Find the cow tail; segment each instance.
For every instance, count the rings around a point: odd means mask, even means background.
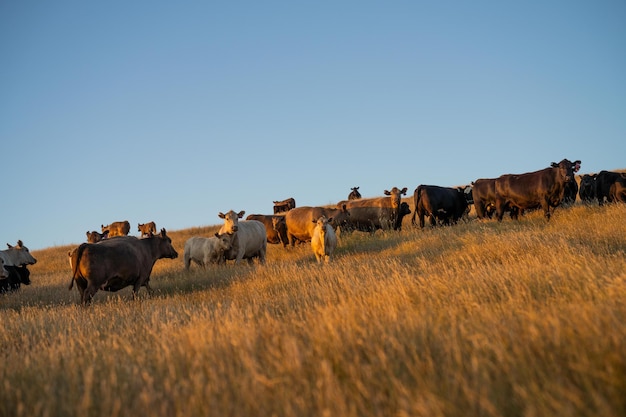
[[[416,218],[421,191],[422,186],[421,185],[416,188],[416,189],[414,193],[414,209],[411,222],[412,222],[412,225],[416,226]]]
[[[72,276],[70,284],[68,288],[70,291],[73,287],[73,285],[78,273],[78,266],[83,253],[88,244],[84,243],[82,243],[71,256],[76,259],[72,259]]]

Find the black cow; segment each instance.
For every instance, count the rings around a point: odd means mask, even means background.
[[[596,197],[596,180],[597,174],[586,174],[581,176],[579,191],[579,196],[582,202],[588,203],[593,201]]]
[[[454,188],[429,185],[419,185],[414,192],[414,198],[415,210],[412,217],[412,225],[416,224],[415,217],[419,216],[419,225],[422,229],[425,225],[424,216],[429,216],[431,226],[435,226],[438,220],[445,224],[455,223],[465,214],[468,205],[466,188]]]
[[[0,293],[4,293],[19,290],[21,285],[22,284],[26,285],[30,285],[30,272],[25,265],[19,266],[9,266],[5,265],[5,269],[7,270],[8,274],[8,278],[0,280]]]
[[[621,181],[624,174],[619,172],[607,171],[604,170],[597,174],[596,179],[596,196],[598,200],[599,205],[602,206],[605,201],[605,197],[607,202],[613,202],[621,200],[619,197],[615,195],[615,191],[611,192],[613,187],[615,190],[615,184]]]
[[[359,187],[358,186],[356,187],[351,188],[351,191],[349,195],[348,196],[348,200],[354,200],[361,199],[362,197],[360,193],[358,191]]]
[[[563,204],[570,205],[575,203],[577,194],[578,194],[579,187],[576,181],[575,176],[572,176],[571,180],[566,182],[564,191]],[[580,161],[575,161],[572,169],[574,174],[580,169]]]
[[[402,226],[403,218],[407,215],[411,213],[411,211],[408,203],[404,202],[401,202],[399,211],[398,216],[397,226],[397,230],[401,230]]]
[[[296,207],[296,203],[294,198],[289,198],[281,201],[273,201],[274,205],[273,211],[275,215],[282,212],[286,212]]]
[[[580,165],[580,161],[572,162],[564,158],[560,163],[552,163],[551,167],[541,170],[517,175],[513,174],[503,175],[496,179],[495,185],[496,197],[496,212],[498,221],[501,221],[505,210],[507,206],[516,207],[521,211],[541,207],[544,211],[545,217],[549,220],[551,215],[550,209],[558,206],[563,200],[566,182],[571,181],[574,177],[573,168]]]

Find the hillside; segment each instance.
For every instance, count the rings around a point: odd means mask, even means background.
[[[269,244],[267,265],[228,265],[184,272],[181,258],[185,240],[194,235],[211,235],[219,225],[169,232],[180,258],[157,261],[152,276],[153,297],[141,289],[139,300],[132,301],[130,287],[117,293],[98,292],[91,307],[78,306],[78,293],[67,289],[71,277],[66,254],[73,246],[57,247],[32,252],[39,262],[31,268],[32,285],[0,298],[4,325],[0,331],[0,350],[5,358],[0,375],[5,384],[0,392],[0,416],[114,416],[144,413],[148,409],[153,416],[211,415],[344,416],[429,416],[624,415],[626,411],[626,304],[626,205],[597,206],[577,205],[557,210],[548,223],[539,212],[524,215],[519,222],[469,221],[450,227],[420,230],[412,227],[408,215],[401,232],[342,234],[335,263],[318,266],[308,244],[289,249]]]

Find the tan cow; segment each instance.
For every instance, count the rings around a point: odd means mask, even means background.
[[[101,225],[101,229],[102,233],[108,232],[108,237],[121,236],[127,236],[130,230],[130,223],[127,221],[117,221],[119,222],[114,222],[106,226]]]
[[[104,233],[99,233],[96,231],[90,231],[92,232],[87,231],[86,234],[88,243],[96,243],[107,238],[109,233],[108,231]]]
[[[332,219],[327,219],[324,215],[315,220],[311,221],[315,224],[311,242],[311,246],[318,263],[329,262],[337,245],[337,238],[334,230],[329,223]]]
[[[246,217],[246,220],[256,220],[262,222],[266,229],[267,243],[276,244],[282,243],[284,248],[288,243],[287,229],[284,215],[271,215],[251,214]]]
[[[342,201],[338,203],[338,207],[345,205],[350,212],[350,218],[348,222],[348,228],[356,230],[375,232],[378,229],[389,230],[387,229],[399,230],[401,226],[400,222],[402,217],[400,214],[402,195],[406,195],[407,188],[400,189],[394,186],[391,191],[384,190],[384,194],[390,197],[364,198],[353,200]]]
[[[311,241],[315,224],[311,223],[322,216],[332,219],[331,225],[336,231],[336,228],[344,225],[348,220],[351,214],[344,204],[341,208],[319,207],[309,207],[307,206],[295,208],[286,213],[285,217],[287,228],[288,239],[291,246],[295,245],[296,241],[303,242],[307,242]]]
[[[140,232],[140,236],[141,238],[146,237],[150,237],[156,234],[157,230],[156,225],[154,221],[152,221],[147,223],[143,224],[138,223],[138,231]]]
[[[163,258],[176,258],[178,254],[172,245],[171,240],[166,234],[166,229],[161,229],[161,233],[150,238],[140,239],[133,236],[126,236],[109,239],[93,244],[89,243],[84,243],[70,253],[70,265],[72,269],[72,281],[68,287],[71,291],[75,280],[81,296],[82,303],[86,305],[90,303],[95,293],[99,290],[115,292],[128,286],[133,286],[133,298],[141,287],[145,286],[150,294],[152,290],[149,285],[150,274],[156,261]]]
[[[265,264],[267,243],[265,226],[262,222],[255,220],[249,220],[239,221],[244,215],[246,211],[235,212],[231,210],[225,214],[220,212],[217,216],[224,220],[224,225],[220,228],[219,233],[222,234],[227,233],[232,235],[231,246],[229,250],[225,251],[225,259],[230,260],[235,260],[235,264],[240,263],[242,259],[248,259],[248,263],[252,263],[254,257],[258,257],[261,263]]]
[[[232,236],[228,234],[222,234],[216,233],[211,237],[192,237],[185,242],[184,251],[184,257],[183,257],[185,269],[189,270],[192,261],[196,264],[205,268],[210,264],[220,264],[224,263],[224,252],[230,248]]]

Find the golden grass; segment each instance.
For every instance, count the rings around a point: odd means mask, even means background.
[[[113,294],[98,291],[90,308],[78,306],[78,291],[67,291],[70,275],[66,246],[33,252],[39,262],[31,268],[33,284],[17,293],[0,297],[0,308],[4,324],[0,330],[1,377],[0,416],[121,416],[146,414],[153,416],[549,416],[618,416],[626,413],[626,205],[599,207],[578,205],[557,211],[548,224],[540,213],[529,213],[518,222],[472,221],[445,228],[415,230],[406,217],[403,232],[355,233],[341,236],[334,264],[318,266],[308,244],[289,249],[269,244],[267,265],[228,265],[184,272],[181,257],[185,239],[195,234],[211,235],[218,226],[170,232],[181,258],[156,262],[151,282],[156,294],[132,301],[130,288]]]

